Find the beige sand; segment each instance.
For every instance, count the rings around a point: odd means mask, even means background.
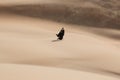
[[[62,80],[60,79],[65,80],[81,80],[79,79],[86,80],[97,80],[95,79],[100,80],[120,80],[115,78],[114,78],[101,75],[99,75],[92,73],[84,72],[80,71],[76,71],[64,69],[51,68],[38,66],[26,66],[18,65],[6,64],[8,65],[4,64],[2,65],[0,65],[0,72],[1,76],[0,79],[5,80],[35,80],[33,79],[38,80]]]
[[[92,80],[119,80],[120,70],[120,62],[119,64],[120,56],[120,47],[117,46],[112,42],[116,42],[115,41],[108,38],[105,38],[99,35],[95,34],[92,33],[90,29],[76,28],[78,26],[62,24],[49,21],[22,17],[11,15],[6,15],[1,14],[0,19],[0,72],[0,79],[3,80],[34,80],[32,79],[38,80],[42,79],[43,80]],[[57,38],[56,38],[55,34],[59,31],[61,27],[65,27],[66,33],[64,39],[61,41],[56,41]]]

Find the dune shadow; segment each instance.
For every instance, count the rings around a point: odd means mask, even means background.
[[[71,24],[80,25],[89,27],[102,28],[119,29],[120,31],[120,15],[118,14],[120,9],[118,8],[120,7],[115,5],[117,4],[111,4],[111,6],[116,6],[116,9],[114,10],[110,8],[102,7],[104,8],[94,7],[86,7],[88,8],[81,6],[72,6],[68,4],[69,5],[59,4],[37,4],[31,5],[32,4],[21,5],[23,4],[19,5],[4,6],[0,6],[0,13],[4,13],[13,14],[17,15],[30,17],[32,18],[43,19],[50,20],[62,23]]]
[[[105,70],[103,71],[105,72],[116,75],[120,76],[120,73],[118,72],[111,71]]]

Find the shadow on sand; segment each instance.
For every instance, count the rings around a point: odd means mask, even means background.
[[[52,42],[57,42],[62,40],[56,39],[58,40],[52,40]]]

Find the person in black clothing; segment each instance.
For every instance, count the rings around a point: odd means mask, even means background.
[[[57,36],[59,40],[62,40],[65,33],[65,31],[63,27],[58,34],[55,35]]]

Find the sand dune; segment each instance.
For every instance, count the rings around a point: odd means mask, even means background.
[[[70,0],[54,0],[46,1],[40,0],[36,5],[35,3],[31,4],[27,4],[28,1],[26,0],[27,1],[26,4],[22,4],[6,5],[0,7],[0,13],[4,12],[5,13],[10,13],[25,16],[36,18],[51,20],[64,23],[74,24],[87,26],[91,27],[106,28],[116,29],[120,29],[120,1],[118,0],[110,0],[106,1],[100,0],[74,0],[76,1]]]
[[[0,74],[4,77],[2,77],[0,77],[2,80],[8,80],[8,78],[12,80],[16,79],[17,77],[21,79],[20,77],[23,76],[22,79],[31,79],[31,80],[36,77],[38,78],[36,79],[45,79],[45,80],[49,79],[50,73],[48,72],[48,77],[37,77],[42,74],[41,71],[42,69],[43,73],[47,73],[47,71],[49,71],[58,76],[58,77],[63,76],[63,77],[59,79],[67,80],[66,79],[72,80],[76,77],[78,77],[77,79],[89,80],[94,78],[98,80],[118,80],[110,77],[117,77],[119,80],[120,70],[120,65],[119,60],[120,54],[120,48],[115,45],[113,45],[111,41],[107,39],[101,38],[101,36],[90,33],[84,29],[79,27],[80,28],[76,28],[77,26],[58,23],[50,21],[35,19],[25,17],[9,15],[2,15],[0,19],[0,49],[0,62],[2,67],[0,67],[2,71]],[[56,41],[56,37],[55,35],[63,25],[65,27],[66,31],[65,37],[63,41]],[[79,70],[76,72],[77,71],[70,72],[63,69],[63,71],[61,72],[62,69],[56,71],[55,67],[59,68],[63,68],[75,70]],[[11,74],[12,75],[16,74],[15,78],[10,77],[8,73],[11,73],[15,68],[15,73]],[[40,66],[44,66],[53,67],[51,70],[51,68],[47,68],[39,67]],[[34,67],[29,67],[30,65],[38,66],[39,69],[38,69]],[[28,70],[24,72],[25,76],[23,75],[23,72],[19,72],[19,71],[24,70]],[[73,78],[72,77],[66,75],[69,73],[71,74],[69,75],[73,75]],[[50,79],[56,79],[53,75]],[[83,77],[85,76],[89,76],[91,78]],[[18,65],[13,65],[11,64],[20,64]],[[38,71],[36,76],[35,72]],[[29,65],[28,67],[24,65]],[[16,72],[17,72],[19,73],[17,75]],[[33,73],[30,71],[34,71]],[[3,76],[7,76],[9,77],[5,77]],[[62,73],[65,73],[65,75],[63,74]],[[5,64],[7,65],[2,65]],[[42,75],[45,76],[44,74]],[[105,76],[100,76],[103,75]],[[30,76],[32,77],[27,77]]]
[[[120,58],[120,30],[119,32],[120,26],[120,13],[119,15],[120,9],[120,1],[118,0],[60,0],[34,0],[34,2],[31,0],[5,0],[0,2],[0,80],[40,80],[98,80],[120,80],[120,62],[119,64]],[[64,39],[62,41],[58,41],[55,34],[63,27],[64,27],[66,31]]]
[[[118,80],[120,79],[105,76],[101,75],[93,74],[92,72],[92,74],[87,72],[77,71],[69,70],[65,69],[61,69],[46,67],[30,66],[24,65],[26,66],[20,65],[4,64],[0,64],[0,75],[1,73],[0,79],[5,80],[17,80],[15,79],[20,80],[34,80],[32,79],[38,80],[42,79],[47,80],[61,80],[62,77],[62,80],[74,80],[74,79],[78,80],[82,79],[83,80],[90,80],[90,79],[94,80],[98,79],[96,80]],[[6,78],[6,74],[8,75]]]

